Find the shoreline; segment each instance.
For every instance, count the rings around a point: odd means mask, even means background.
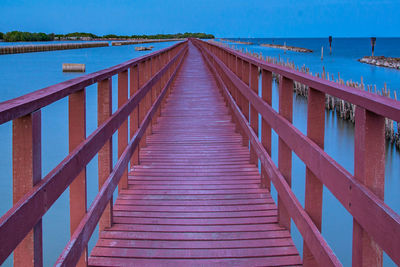
[[[391,68],[395,69],[400,70],[400,58],[389,57],[381,56],[365,56],[362,58],[357,60],[359,61],[359,62],[376,66],[382,67]]]
[[[284,50],[288,50],[296,52],[307,53],[312,53],[313,51],[313,50],[305,48],[299,47],[289,46],[285,45],[271,44],[260,44],[260,46],[272,48],[275,48]]]

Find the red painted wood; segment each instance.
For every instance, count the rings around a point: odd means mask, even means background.
[[[125,70],[154,56],[159,53],[164,53],[170,49],[174,49],[183,43],[180,42],[170,47],[165,48],[137,58],[130,60],[109,68],[85,75],[51,86],[45,88],[22,96],[17,98],[0,103],[0,124],[31,113],[41,108],[57,101],[73,93],[98,82],[111,77]]]
[[[268,105],[272,106],[272,73],[266,70],[262,70],[262,98]],[[272,143],[272,135],[271,126],[264,120],[266,119],[261,118],[262,129],[261,130],[261,140],[264,147],[267,153],[271,156]],[[262,182],[264,187],[270,190],[271,186],[271,181],[264,169],[265,168],[261,168]]]
[[[130,97],[131,97],[136,94],[139,88],[139,80],[138,65],[134,65],[130,70]],[[130,115],[130,139],[132,139],[136,131],[138,130],[139,126],[139,109],[137,106]],[[134,153],[132,158],[130,162],[130,166],[133,166],[139,164],[139,152],[140,148],[138,148]]]
[[[258,79],[259,75],[257,66],[251,64],[250,67],[250,87],[258,96],[258,90],[259,84]],[[259,116],[258,112],[254,107],[253,105],[250,105],[250,124],[253,130],[258,137],[259,120]],[[258,167],[258,159],[256,154],[251,146],[250,147],[250,162],[257,165]]]
[[[75,265],[77,260],[77,256],[80,256],[82,249],[89,241],[89,239],[95,228],[103,212],[113,195],[113,193],[126,167],[145,132],[162,100],[165,97],[167,89],[170,85],[176,74],[176,70],[175,70],[169,80],[161,95],[158,98],[155,103],[145,117],[140,128],[133,139],[129,142],[128,146],[125,150],[116,164],[112,172],[104,183],[99,193],[93,201],[87,215],[81,222],[78,229],[74,234],[57,261],[56,266],[68,266]],[[172,61],[179,59],[180,65],[181,63],[186,51],[186,46],[184,46]],[[171,61],[167,66],[172,67]]]
[[[118,108],[122,107],[127,102],[128,98],[128,72],[127,70],[118,74]],[[118,157],[120,158],[122,154],[127,146],[128,140],[128,122],[126,119],[122,124],[118,130]],[[119,193],[122,189],[126,189],[128,186],[128,167],[122,176],[118,187]]]
[[[359,107],[356,107],[355,126],[355,138],[354,169],[354,177],[372,191],[376,196],[382,200],[384,199],[385,169],[385,131],[384,133],[385,118]],[[352,266],[383,266],[383,251],[369,233],[363,229],[356,218],[353,222],[353,241]]]
[[[29,115],[13,120],[12,129],[13,177],[13,204],[18,203],[24,195],[30,191],[34,186],[40,182],[42,173],[41,166],[41,111],[39,110]],[[42,220],[39,220],[25,237],[14,250],[14,266],[20,267],[29,266],[43,266],[42,243]],[[19,231],[19,228],[14,228],[14,231]]]
[[[325,94],[312,88],[309,88],[308,95],[308,105],[307,128],[307,136],[320,147],[324,149],[325,111]],[[323,194],[323,185],[321,182],[309,168],[306,169],[305,205],[305,209],[315,225],[321,232],[322,216]],[[315,258],[305,242],[303,243],[303,264],[306,266],[319,266]]]
[[[148,92],[151,86],[166,73],[166,69],[172,66],[173,62],[179,60],[185,51],[186,43],[182,43],[169,49],[180,49],[180,54],[173,58],[164,69],[155,75],[154,79],[145,84],[128,102],[111,116],[107,121],[98,128],[83,142],[71,153],[41,180],[27,193],[5,214],[0,219],[0,236],[8,242],[1,242],[0,251],[0,264],[4,261],[24,238],[35,225],[41,221],[41,218],[58,198],[67,188],[108,140],[143,98],[144,94]],[[68,254],[68,262],[76,264],[85,248],[88,240],[77,244],[75,239],[70,239],[73,244],[64,252]],[[140,130],[134,139],[138,140],[141,138]],[[90,238],[90,234],[85,232],[86,238]],[[40,159],[40,155],[36,155],[34,159]],[[97,223],[98,219],[94,219],[91,223]],[[40,146],[40,141],[34,143]],[[76,86],[71,82],[71,87]],[[48,101],[47,97],[42,101]],[[22,101],[21,105],[27,104]],[[40,91],[45,95],[45,91]],[[143,127],[147,127],[145,122]],[[153,113],[149,115],[151,117]]]
[[[69,113],[69,149],[70,153],[84,141],[86,137],[86,98],[85,89],[84,89],[69,96],[69,105],[68,109]],[[72,235],[85,215],[87,210],[87,196],[86,167],[81,172],[70,185],[70,234]],[[77,265],[80,266],[86,266],[88,257],[87,248],[85,248]]]
[[[291,255],[284,257],[267,257],[245,258],[236,258],[214,259],[147,259],[135,258],[113,257],[93,257],[91,260],[91,266],[164,266],[234,266],[265,266],[266,262],[270,266],[302,266],[298,263],[300,259],[297,255]]]
[[[333,81],[329,81],[322,78],[319,78],[309,74],[294,70],[293,69],[267,62],[261,59],[237,51],[221,45],[213,43],[214,44],[207,44],[209,47],[217,49],[223,49],[236,56],[241,60],[257,66],[263,69],[280,75],[292,80],[297,81],[317,90],[355,104],[382,116],[389,118],[395,121],[400,121],[400,103],[396,100],[358,89],[344,85],[339,84]]]
[[[275,165],[270,157],[257,137],[251,129],[249,124],[246,118],[239,110],[238,106],[229,94],[227,89],[223,86],[223,92],[229,104],[241,127],[250,140],[250,144],[254,147],[262,165],[273,183],[283,203],[288,210],[297,226],[304,239],[315,255],[318,255],[318,263],[322,266],[341,266],[339,261],[325,241],[320,233],[302,207],[300,203],[291,190],[283,176]],[[229,74],[231,80],[239,80],[237,76],[231,75],[219,61],[214,59],[217,65],[219,65],[223,70],[222,75],[226,75]],[[220,75],[209,61],[206,62],[208,63],[218,81],[220,79]],[[250,96],[254,96],[254,99],[260,100],[256,94],[248,89],[247,92],[251,92]],[[202,47],[202,50],[209,55],[210,55],[208,51]],[[290,126],[292,124],[285,119],[284,119]],[[274,118],[280,118],[277,113]],[[268,121],[267,122],[273,126],[272,122]],[[252,103],[257,103],[256,101],[252,101]],[[243,90],[239,86],[238,89]],[[239,85],[242,83],[240,80]],[[242,92],[247,93],[244,90]]]
[[[248,88],[239,78],[220,65],[224,72],[233,81],[235,85],[250,101],[257,109],[262,116],[271,126],[275,131],[292,149],[307,166],[335,196],[362,226],[374,239],[393,260],[400,263],[400,255],[396,252],[400,250],[400,238],[393,238],[393,233],[400,233],[400,216],[389,207],[378,197],[355,179],[352,175],[341,166],[328,155],[317,145],[312,142],[290,123],[269,106],[262,101],[252,92]],[[381,230],[386,228],[386,232]],[[217,59],[217,64],[220,64]],[[370,208],[365,209],[366,206]]]
[[[291,264],[301,264],[301,260],[286,230],[277,224],[277,209],[266,189],[260,188],[260,176],[256,167],[250,164],[249,150],[241,145],[241,137],[236,133],[215,81],[197,49],[189,43],[189,52],[175,80],[157,123],[153,128],[153,134],[147,136],[147,147],[140,151],[141,165],[134,167],[129,175],[129,188],[121,191],[114,207],[114,225],[101,233],[99,241],[90,258],[89,265],[105,264],[133,264],[152,265],[156,259],[160,259],[163,264],[172,259],[192,259],[190,263],[207,265],[217,258],[227,263],[234,258],[244,258],[251,262],[261,256],[263,265],[283,264],[287,262]],[[110,240],[124,242],[125,246],[117,247]],[[174,242],[176,248],[166,248],[166,242]],[[143,242],[151,242],[152,247],[143,248]],[[223,246],[226,241],[226,247],[218,248],[216,242]],[[137,247],[135,241],[140,241]],[[262,244],[260,248],[255,243]],[[238,248],[239,240],[242,245]]]
[[[99,126],[109,119],[112,114],[112,79],[106,79],[99,82],[98,85],[98,124]],[[107,179],[113,168],[112,163],[112,138],[110,138],[104,145],[100,150],[98,154],[98,178],[99,180],[98,185],[100,190]],[[100,219],[99,224],[99,232],[106,228],[112,226],[112,206],[113,200],[111,198]]]
[[[293,80],[288,79],[285,77],[281,77],[279,85],[279,114],[291,123],[293,115]],[[292,152],[290,148],[281,137],[279,137],[278,144],[278,166],[279,170],[285,178],[286,181],[289,187],[291,187],[292,157]],[[278,194],[278,211],[279,221],[281,225],[290,230],[291,224],[290,214],[288,213],[287,209],[281,200],[280,196]]]

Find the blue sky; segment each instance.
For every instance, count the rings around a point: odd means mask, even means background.
[[[187,32],[203,32],[212,33],[220,37],[324,37],[331,35],[338,37],[400,36],[400,0],[279,0],[275,1],[265,0],[116,0],[0,0],[0,31],[5,32],[13,30],[64,33],[79,31],[91,32],[101,35],[110,33],[123,34],[145,34]]]

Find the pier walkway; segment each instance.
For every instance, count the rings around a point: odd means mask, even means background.
[[[301,264],[301,260],[287,230],[278,225],[277,210],[268,190],[260,188],[260,176],[255,165],[249,163],[250,157],[249,150],[243,146],[241,136],[235,132],[235,126],[214,79],[197,48],[190,44],[188,53],[172,87],[171,93],[153,130],[153,134],[147,137],[147,147],[140,151],[141,164],[133,167],[129,175],[129,188],[120,192],[114,207],[114,225],[100,233],[100,239],[91,253],[88,265],[99,266],[118,266],[122,265],[141,266],[159,265],[174,266],[208,266],[212,265],[237,266],[253,266],[260,265],[269,266]]]
[[[385,118],[400,122],[400,105],[397,101],[288,68],[249,54],[245,54],[211,41],[189,39],[171,46],[100,71],[82,76],[0,103],[0,124],[12,121],[12,180],[13,206],[0,217],[0,265],[12,256],[14,266],[43,266],[43,243],[62,242],[42,229],[42,219],[53,205],[65,192],[69,192],[69,227],[70,237],[54,266],[343,266],[322,234],[323,214],[335,211],[323,207],[323,190],[328,190],[353,219],[352,248],[352,266],[382,266],[384,251],[396,265],[400,265],[400,216],[385,203]],[[352,104],[355,111],[354,144],[354,174],[349,172],[324,150],[325,132],[325,109],[327,94]],[[42,175],[42,157],[52,157],[42,152],[42,123],[41,110],[60,100],[67,100],[68,135],[56,136],[69,144],[69,154],[46,175]],[[307,87],[307,130],[305,134],[293,124],[293,91],[295,81]],[[300,201],[291,189],[292,177],[299,183],[304,174],[292,171],[293,153],[305,164],[304,201]],[[98,179],[99,190],[95,198],[88,203],[87,192],[87,179]],[[303,239],[302,256],[293,244],[292,224]],[[273,77],[279,79],[278,96],[278,110],[272,109]],[[87,114],[87,96],[97,96],[97,114]],[[98,126],[90,135],[86,135],[87,117],[97,118]],[[98,173],[87,176],[86,167],[97,157]],[[88,243],[97,227],[100,234],[94,249],[88,248]],[[277,148],[272,151],[273,132],[278,136]],[[277,196],[277,202],[270,195],[272,184]],[[113,105],[112,97],[118,97],[117,107]],[[271,152],[277,156],[277,164],[271,159]],[[333,229],[335,233],[342,234],[341,229]]]

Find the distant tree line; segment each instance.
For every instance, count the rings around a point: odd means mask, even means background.
[[[78,38],[85,37],[89,37],[95,39],[101,38],[116,39],[166,39],[187,38],[191,37],[196,38],[207,39],[211,39],[215,38],[214,35],[210,34],[202,33],[193,33],[185,32],[187,33],[167,34],[145,35],[123,35],[109,34],[101,36],[98,36],[94,34],[90,33],[78,32],[74,32],[76,33],[62,34],[56,34],[55,37],[62,38],[74,37]]]
[[[18,31],[13,31],[2,34],[3,39],[7,42],[27,41],[50,41],[54,40],[55,35],[53,33],[49,34],[39,32],[39,33],[22,32]]]
[[[211,39],[215,38],[213,34],[199,33],[193,33],[185,32],[187,33],[167,34],[143,35],[121,35],[109,34],[101,36],[96,35],[91,33],[79,32],[70,33],[66,34],[57,34],[35,33],[15,31],[11,31],[4,34],[0,32],[0,38],[7,42],[30,41],[52,41],[55,37],[58,39],[78,39],[82,38],[93,39],[101,39],[105,38],[110,39],[168,39],[187,38],[191,37],[196,38],[207,39]]]

